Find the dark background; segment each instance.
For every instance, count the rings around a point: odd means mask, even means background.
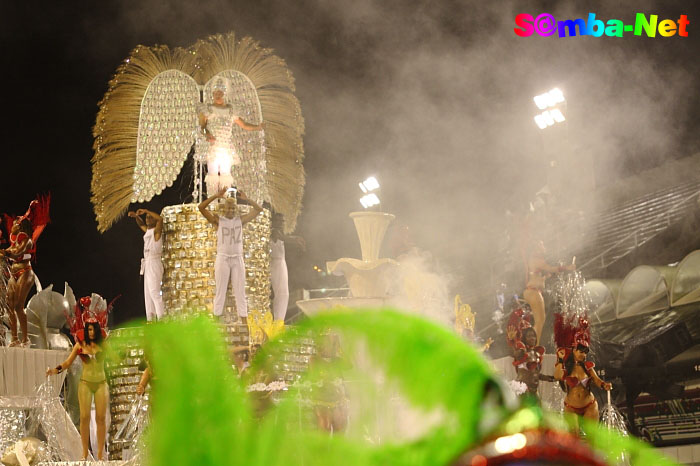
[[[291,287],[314,287],[329,283],[311,267],[342,256],[359,257],[359,247],[347,212],[360,209],[358,181],[375,174],[382,184],[383,208],[397,215],[397,222],[410,226],[417,244],[432,252],[455,292],[466,290],[487,270],[504,227],[504,211],[516,209],[544,184],[543,138],[531,119],[537,111],[531,97],[559,85],[567,97],[569,157],[585,157],[594,165],[596,186],[602,186],[674,158],[690,156],[699,150],[698,25],[700,4],[690,1],[562,2],[497,2],[357,0],[352,2],[263,0],[254,2],[213,0],[194,2],[153,0],[99,1],[2,2],[4,120],[0,212],[23,213],[36,192],[52,192],[52,222],[40,240],[35,269],[44,286],[53,283],[60,292],[66,280],[78,296],[96,292],[108,298],[123,294],[114,314],[117,322],[143,315],[142,286],[137,276],[142,247],[141,233],[131,219],[123,219],[103,235],[97,232],[90,198],[92,127],[99,102],[115,69],[137,44],[186,47],[209,34],[230,32],[253,37],[285,59],[294,74],[306,124],[306,192],[297,232],[305,237],[309,246],[305,256],[289,247]],[[689,37],[562,38],[517,37],[513,32],[515,14],[550,12],[560,19],[585,18],[593,11],[602,20],[618,18],[631,23],[636,12],[660,14],[659,20],[688,14]],[[185,175],[174,187],[145,206],[154,210],[187,200],[190,189]]]

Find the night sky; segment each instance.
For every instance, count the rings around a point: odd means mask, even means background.
[[[79,297],[95,291],[107,298],[123,295],[116,307],[116,322],[143,315],[142,287],[138,274],[143,236],[132,220],[125,217],[104,234],[98,233],[90,199],[92,129],[98,104],[115,69],[137,44],[186,47],[210,34],[234,31],[241,37],[250,35],[285,59],[294,75],[306,125],[306,194],[297,232],[307,239],[308,252],[304,255],[289,247],[288,260],[292,287],[313,287],[325,283],[311,267],[339,257],[359,257],[359,246],[347,212],[360,209],[357,182],[372,174],[380,178],[384,210],[397,214],[397,221],[412,227],[417,244],[432,252],[454,291],[464,291],[486,268],[503,227],[505,209],[514,209],[543,185],[542,138],[532,120],[536,110],[531,97],[558,85],[567,94],[571,154],[593,160],[598,186],[700,150],[699,33],[700,3],[688,1],[582,2],[487,2],[370,0],[345,1],[301,0],[266,0],[254,2],[211,0],[192,2],[153,0],[67,2],[3,2],[1,9],[5,115],[0,212],[23,213],[36,192],[52,192],[52,223],[40,238],[35,269],[44,287],[52,283],[61,293],[66,280]],[[593,11],[601,19],[620,18],[630,23],[637,11],[677,20],[680,14],[689,15],[689,37],[562,38],[518,37],[513,32],[515,14],[545,12],[562,19],[585,18]],[[188,178],[183,175],[174,186],[145,206],[153,210],[188,200]]]

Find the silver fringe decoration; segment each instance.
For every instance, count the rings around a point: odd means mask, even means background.
[[[70,459],[59,440],[62,430],[59,426],[63,425],[66,421],[65,417],[58,418],[58,414],[65,415],[64,409],[60,405],[58,398],[54,394],[52,385],[48,377],[45,382],[38,386],[35,393],[35,397],[32,403],[28,422],[27,431],[29,435],[38,436],[39,428],[43,432],[46,439],[46,448],[47,456],[50,461],[66,461]],[[56,409],[56,404],[59,404],[59,409]]]
[[[556,308],[563,316],[565,321],[572,322],[578,321],[581,317],[587,317],[591,299],[588,293],[584,288],[585,284],[585,280],[579,271],[560,274],[553,287],[552,296],[556,304]]]
[[[625,419],[611,402],[611,392],[607,391],[607,403],[601,411],[601,423],[609,429],[607,430],[615,430],[619,435],[627,437],[629,434],[627,430]],[[621,466],[627,466],[630,464],[628,459],[623,452],[616,460],[616,465]]]

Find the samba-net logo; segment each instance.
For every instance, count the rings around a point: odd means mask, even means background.
[[[543,13],[535,17],[529,14],[518,14],[515,18],[516,27],[514,31],[519,37],[528,37],[535,33],[544,37],[553,36],[556,32],[560,38],[566,37],[587,36],[600,37],[604,35],[611,37],[623,37],[624,33],[633,33],[636,37],[644,34],[648,37],[656,37],[657,32],[661,37],[670,37],[676,35],[683,37],[688,37],[688,26],[690,22],[685,15],[680,15],[679,20],[666,19],[659,21],[658,15],[646,15],[642,13],[636,13],[634,24],[626,24],[620,19],[610,19],[605,23],[596,17],[595,13],[589,13],[587,21],[580,19],[557,20],[552,14]]]

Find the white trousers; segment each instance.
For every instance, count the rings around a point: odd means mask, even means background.
[[[248,313],[245,286],[246,282],[244,261],[242,256],[226,256],[218,253],[215,262],[215,275],[216,289],[213,313],[218,316],[223,314],[226,298],[227,289],[230,281],[234,296],[238,315],[242,317],[247,317]]]
[[[284,321],[288,306],[289,298],[288,271],[285,259],[281,258],[282,259],[272,259],[270,267],[271,269],[271,284],[274,295],[273,306],[273,314],[274,320],[280,320]]]
[[[153,257],[144,259],[144,292],[146,315],[148,321],[159,320],[164,317],[164,304],[161,293],[161,285],[164,271],[161,259],[160,257]]]

